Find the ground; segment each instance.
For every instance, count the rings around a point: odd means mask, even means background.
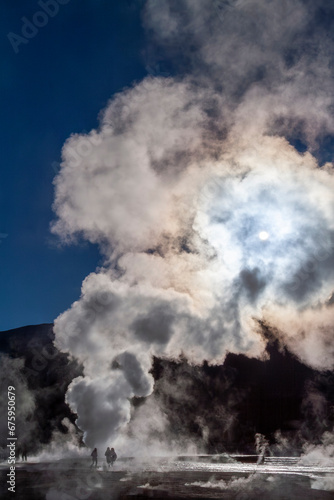
[[[193,460],[175,459],[158,459],[141,464],[138,460],[120,460],[114,467],[109,469],[102,462],[97,469],[90,468],[89,460],[64,460],[46,463],[18,463],[16,469],[16,483],[15,494],[8,491],[6,483],[8,470],[4,463],[1,469],[1,499],[14,498],[18,500],[109,500],[138,498],[179,499],[193,498],[198,499],[255,500],[263,499],[278,500],[334,500],[334,490],[312,489],[312,485],[327,484],[324,488],[333,483],[334,471],[318,469],[306,469],[292,464],[287,466],[266,464],[258,466],[253,463],[221,462],[210,459],[198,459]]]

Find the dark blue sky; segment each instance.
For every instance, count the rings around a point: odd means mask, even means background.
[[[52,321],[58,314],[66,309],[79,297],[82,280],[101,262],[97,247],[86,244],[62,248],[57,247],[57,239],[50,234],[49,226],[52,219],[54,162],[59,162],[62,145],[70,133],[90,130],[98,125],[97,115],[112,95],[134,81],[142,79],[147,73],[143,48],[144,35],[140,19],[139,2],[112,0],[71,0],[65,5],[60,5],[58,14],[49,20],[28,43],[18,45],[16,54],[7,36],[9,31],[22,36],[22,17],[32,20],[35,13],[42,10],[37,1],[17,0],[2,5],[1,26],[1,143],[1,150],[0,213],[1,301],[0,330]]]
[[[25,43],[18,43],[15,52],[15,35],[24,36],[25,19],[43,24],[43,16],[35,15],[42,10],[41,1],[55,3],[55,0],[16,0],[2,5],[0,22],[1,30],[0,44],[1,58],[1,157],[2,163],[0,185],[0,277],[1,281],[0,330],[52,321],[78,298],[82,280],[102,262],[97,247],[83,242],[75,246],[60,248],[58,239],[51,235],[49,227],[54,216],[52,211],[53,195],[53,181],[64,141],[73,133],[88,131],[98,126],[98,115],[112,95],[152,72],[151,64],[145,54],[147,40],[141,24],[141,10],[144,0],[60,0],[59,11],[53,18],[45,14],[46,23]],[[333,136],[325,136],[318,151],[313,151],[321,163],[332,160],[334,147]],[[314,22],[319,29],[323,26],[330,32],[334,17],[321,10]],[[168,66],[166,54],[161,54],[162,61],[152,69],[163,76],[174,71]],[[304,152],[305,146],[296,135],[287,139],[299,150]],[[176,58],[178,69],[186,67],[184,61]],[[179,56],[183,54],[183,46],[175,43]]]

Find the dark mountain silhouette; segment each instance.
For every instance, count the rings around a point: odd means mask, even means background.
[[[7,384],[10,385],[13,377],[24,382],[26,387],[20,386],[18,395],[24,402],[23,387],[27,394],[32,395],[35,402],[35,410],[26,423],[32,430],[27,434],[23,421],[20,428],[16,429],[18,437],[24,436],[24,441],[30,453],[35,453],[45,444],[50,441],[53,431],[58,430],[66,434],[67,428],[60,422],[67,417],[73,424],[76,417],[71,411],[65,402],[65,396],[69,383],[76,377],[82,374],[80,366],[74,361],[69,359],[69,355],[59,352],[53,345],[54,336],[52,323],[33,326],[27,326],[16,329],[0,332],[0,352],[2,356],[8,356],[13,360],[22,360],[21,365],[5,363],[10,373],[3,373],[2,378],[8,377]],[[18,414],[21,410],[18,406],[17,410]]]

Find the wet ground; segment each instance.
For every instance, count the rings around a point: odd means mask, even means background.
[[[50,463],[16,463],[15,486],[15,493],[7,491],[8,468],[5,464],[0,468],[1,482],[0,499],[10,498],[29,500],[96,500],[148,498],[165,499],[190,499],[267,500],[309,500],[334,499],[334,468],[313,466],[305,467],[298,465],[298,458],[269,458],[263,465],[255,465],[256,457],[237,457],[233,459],[223,456],[204,456],[200,457],[177,457],[172,459],[158,458],[145,462],[137,459],[119,459],[114,467],[109,469],[102,462],[96,470],[89,467],[89,460],[62,460]]]

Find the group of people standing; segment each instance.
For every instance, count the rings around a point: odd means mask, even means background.
[[[113,466],[113,465],[117,458],[117,455],[114,449],[115,448],[112,448],[108,447],[105,453],[106,459],[108,466],[108,467]],[[92,461],[91,467],[95,466],[96,468],[97,466],[98,455],[97,448],[94,448],[93,452],[91,453]]]

